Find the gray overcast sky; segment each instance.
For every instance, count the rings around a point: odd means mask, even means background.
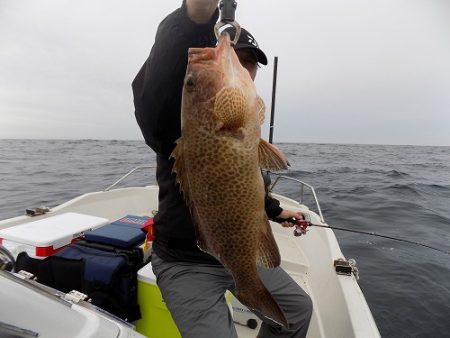
[[[263,137],[268,138],[268,122],[270,114],[273,56],[279,56],[274,142],[366,143],[383,144],[450,145],[450,0],[238,0],[236,20],[253,33],[270,60],[269,66],[261,68],[257,77],[257,87],[267,106]],[[0,138],[143,139],[134,118],[131,88],[131,82],[150,51],[158,24],[168,13],[180,6],[181,0],[154,1],[150,0],[0,0]]]

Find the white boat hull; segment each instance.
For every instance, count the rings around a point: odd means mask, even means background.
[[[312,227],[305,236],[297,237],[293,236],[292,228],[283,228],[277,223],[271,222],[272,228],[281,253],[282,261],[282,266],[312,298],[314,306],[313,314],[308,334],[309,338],[335,338],[339,337],[348,338],[355,337],[362,338],[381,337],[364,296],[354,276],[346,276],[337,274],[333,265],[334,260],[344,258],[333,231],[329,229]],[[86,194],[51,209],[49,213],[31,218],[27,216],[16,217],[8,220],[0,221],[0,229],[68,212],[75,212],[83,214],[106,218],[112,221],[129,214],[150,216],[158,209],[158,188],[154,186],[125,188]],[[300,210],[309,214],[313,223],[321,223],[319,215],[311,211],[306,207],[293,200],[275,194],[274,196],[281,201],[281,207]],[[36,307],[37,317],[43,321],[53,322],[55,318],[55,312],[47,308],[40,313]],[[240,337],[256,337],[257,330],[241,325],[236,325]],[[2,312],[0,321],[13,320],[13,316],[6,317]],[[36,317],[36,313],[27,312],[27,317]],[[10,305],[15,307],[13,298],[9,297]],[[16,310],[17,316],[26,309]],[[26,305],[17,302],[17,307]],[[86,335],[85,337],[100,337],[93,335]],[[68,338],[72,335],[63,335]],[[0,290],[5,290],[1,285]],[[4,303],[2,297],[2,309]],[[236,319],[241,315],[237,314]]]

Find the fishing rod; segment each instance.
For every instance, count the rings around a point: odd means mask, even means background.
[[[384,235],[373,232],[369,232],[351,229],[339,227],[318,224],[314,224],[307,220],[297,219],[285,219],[281,220],[275,220],[279,222],[287,221],[295,226],[294,235],[299,236],[306,234],[307,228],[311,226],[336,230],[354,233],[372,236],[393,240],[406,243],[420,246],[440,252],[445,254],[450,255],[450,251],[445,250],[426,244],[401,238]]]
[[[271,144],[273,143],[273,139],[274,119],[275,106],[276,90],[277,74],[278,56],[275,56],[274,59],[273,83],[272,88],[272,94],[271,111],[269,131],[269,143]]]
[[[378,234],[374,232],[368,232],[339,227],[324,225],[314,224],[309,221],[305,220],[289,219],[276,219],[274,220],[281,223],[285,221],[294,224],[296,228],[294,231],[294,236],[300,236],[306,233],[307,226],[312,226],[342,231],[366,235],[378,237],[397,241],[420,246],[434,250],[445,254],[450,255],[449,251],[444,250],[419,242],[394,237],[381,234]],[[272,94],[271,111],[269,131],[269,143],[272,144],[273,142],[274,118],[275,106],[276,90],[278,57],[276,55],[274,58],[273,82],[272,89]]]

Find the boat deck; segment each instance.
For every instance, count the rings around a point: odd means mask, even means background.
[[[308,333],[308,337],[343,337],[347,338],[358,337],[379,337],[378,330],[362,293],[354,276],[345,276],[337,275],[333,265],[335,259],[344,258],[332,230],[315,227],[310,228],[305,236],[295,237],[292,228],[283,228],[277,223],[271,222],[273,232],[280,250],[282,261],[281,265],[304,290],[311,296],[314,306],[313,314]],[[158,186],[149,186],[100,191],[86,194],[53,208],[50,212],[34,219],[43,219],[64,213],[73,212],[115,220],[129,214],[152,216],[158,207]],[[296,201],[275,194],[275,197],[281,201],[281,206],[302,211],[310,216],[312,222],[316,224],[321,223],[321,217]],[[252,329],[245,326],[247,318],[257,318],[251,313],[244,318],[235,312],[234,319],[241,324],[236,324],[239,337],[245,338],[256,337],[258,329]],[[30,216],[20,216],[8,220],[0,221],[0,229],[30,222]]]

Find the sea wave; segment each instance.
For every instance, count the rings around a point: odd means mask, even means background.
[[[285,174],[309,183],[315,187],[325,219],[328,224],[427,243],[439,248],[448,248],[450,241],[450,211],[448,207],[450,198],[450,147],[428,147],[371,145],[305,144],[279,144],[280,149],[287,154],[292,166]],[[441,337],[450,330],[450,284],[450,262],[447,255],[415,245],[364,235],[335,231],[344,256],[356,258],[360,272],[360,284],[383,337]],[[0,180],[0,219],[21,215],[26,208],[43,205],[54,206],[84,193],[103,189],[138,165],[155,164],[155,156],[143,141],[91,140],[0,140]],[[155,182],[155,170],[144,170],[126,180],[123,185],[147,185]],[[298,198],[301,194],[297,185],[279,183],[278,192]],[[309,191],[307,205],[312,206],[314,202]]]

